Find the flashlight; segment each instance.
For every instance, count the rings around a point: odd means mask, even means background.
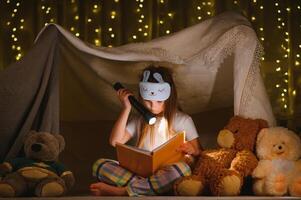
[[[156,118],[154,114],[152,113],[143,105],[132,95],[131,94],[128,98],[131,104],[143,117],[146,122],[151,125],[155,123],[156,122]],[[121,84],[120,82],[116,82],[113,86],[113,88],[117,91],[124,88]]]

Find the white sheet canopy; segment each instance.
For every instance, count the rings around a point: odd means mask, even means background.
[[[61,93],[64,106],[71,108],[69,98],[77,99],[84,105],[88,103],[85,109],[76,113],[66,111],[62,117],[66,120],[109,119],[115,118],[119,103],[111,86],[114,82],[119,81],[132,90],[137,91],[138,75],[144,67],[151,63],[164,65],[172,68],[179,95],[179,102],[183,110],[191,114],[217,108],[234,106],[234,113],[246,117],[266,119],[270,125],[275,125],[275,121],[259,70],[259,61],[262,54],[262,48],[253,29],[248,21],[242,16],[236,13],[228,12],[212,18],[176,33],[144,43],[135,43],[113,48],[94,48],[87,45],[58,25],[51,25],[44,28],[40,34],[51,29],[58,29],[60,39],[59,45],[62,58],[59,64],[64,67],[65,71],[81,82],[82,93],[69,94],[65,89]],[[72,80],[62,80],[67,84],[71,84]],[[68,79],[69,74],[63,77]],[[95,98],[92,102],[91,97]]]

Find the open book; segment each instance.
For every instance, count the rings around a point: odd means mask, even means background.
[[[125,168],[138,175],[145,177],[147,177],[153,174],[160,168],[168,164],[171,164],[184,159],[184,154],[181,152],[177,152],[176,150],[180,145],[184,143],[185,139],[185,132],[178,133],[166,142],[158,147],[151,151],[144,150],[136,147],[118,143],[117,145],[116,143],[117,157],[120,165]]]

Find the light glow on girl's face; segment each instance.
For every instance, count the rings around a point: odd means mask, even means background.
[[[162,113],[164,111],[165,107],[165,101],[161,101],[147,100],[143,100],[143,104],[154,114],[156,115]]]

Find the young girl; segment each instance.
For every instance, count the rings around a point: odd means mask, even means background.
[[[190,116],[181,112],[177,108],[177,93],[171,72],[167,68],[150,66],[144,70],[139,83],[140,90],[139,99],[151,112],[157,116],[156,124],[152,125],[148,125],[141,116],[136,117],[128,122],[128,118],[131,110],[131,105],[127,97],[133,93],[125,89],[120,89],[117,93],[119,98],[123,105],[123,109],[113,127],[110,137],[110,144],[115,147],[116,143],[125,143],[134,137],[137,140],[136,145],[140,148],[151,151],[155,148],[164,143],[176,133],[184,130],[186,134],[186,142],[177,150],[192,156],[197,156],[200,152],[200,145],[198,139],[198,134],[194,124]],[[97,177],[99,181],[90,185],[90,190],[93,194],[98,196],[103,195],[133,196],[148,195],[160,195],[171,191],[175,180],[183,176],[187,176],[191,174],[190,167],[183,161],[166,166],[159,170],[153,175],[147,178],[140,177],[120,166],[117,161],[106,159],[99,159],[93,166],[93,175]],[[156,89],[161,88],[156,92],[150,89]]]

